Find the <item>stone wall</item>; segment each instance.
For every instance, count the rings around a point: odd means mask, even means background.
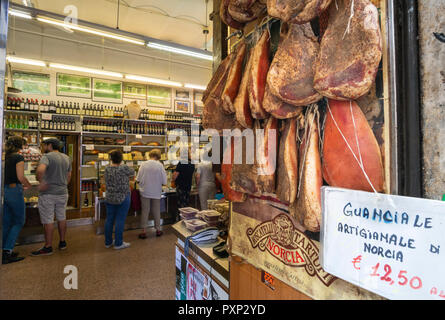
[[[425,197],[427,198],[440,200],[445,192],[445,43],[441,42],[435,37],[433,33],[445,33],[445,0],[419,0],[419,32],[421,73],[421,89],[423,144],[423,158],[424,164],[423,168],[424,186]]]

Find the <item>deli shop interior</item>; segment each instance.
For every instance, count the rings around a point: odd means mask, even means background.
[[[4,79],[2,122],[2,180],[0,299],[235,300],[328,300],[445,299],[445,279],[430,278],[445,267],[445,259],[439,248],[445,246],[436,226],[444,223],[445,198],[443,114],[444,83],[432,61],[444,61],[444,35],[439,33],[445,21],[433,13],[445,10],[443,0],[426,5],[413,1],[365,0],[170,0],[166,1],[2,0],[0,10],[1,38],[0,63]]]

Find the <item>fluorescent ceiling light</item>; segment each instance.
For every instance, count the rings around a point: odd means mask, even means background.
[[[10,9],[8,12],[10,15],[22,18],[28,19],[32,19],[32,16],[28,13],[20,11],[14,10],[15,9]]]
[[[46,67],[46,63],[42,61],[38,60],[29,59],[21,58],[13,56],[7,56],[7,60],[8,62],[21,64],[32,65],[37,66]]]
[[[200,90],[204,90],[202,91],[206,90],[206,86],[191,84],[185,84],[184,87],[187,88],[195,89]]]
[[[153,78],[143,77],[144,76],[130,75],[125,75],[125,78],[129,80],[132,80],[144,82],[156,84],[167,85],[167,86],[182,87],[182,83],[178,82]]]
[[[190,56],[198,58],[207,60],[212,61],[213,59],[212,55],[208,54],[203,54],[187,50],[177,48],[160,44],[152,42],[149,42],[147,45],[148,47],[166,51],[179,54]]]
[[[123,74],[119,73],[102,70],[97,69],[93,69],[81,67],[66,65],[54,63],[50,63],[49,67],[51,68],[68,70],[81,72],[95,74],[107,76],[112,77],[123,78]]]
[[[145,43],[144,41],[136,39],[126,37],[111,33],[105,32],[90,28],[69,23],[64,22],[62,21],[50,19],[42,17],[38,17],[37,20],[46,23],[59,26],[70,29],[88,33],[97,35],[118,40],[128,42],[139,45],[144,45]]]

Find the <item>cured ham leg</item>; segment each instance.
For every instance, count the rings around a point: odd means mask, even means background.
[[[237,96],[233,104],[235,110],[237,122],[244,128],[252,128],[253,123],[253,119],[251,113],[249,102],[248,86],[248,82],[250,74],[251,62],[251,56],[250,56],[246,65]]]
[[[292,118],[283,122],[283,129],[281,134],[278,157],[277,184],[276,193],[279,200],[288,203],[293,203],[296,199],[298,183],[298,159],[297,136],[297,118]]]
[[[246,193],[257,196],[267,195],[271,195],[275,193],[275,180],[277,155],[278,123],[277,119],[271,117],[265,121],[262,127],[259,119],[255,121],[254,126],[255,130],[253,140],[253,145],[248,143],[243,139],[242,148],[243,155],[241,164],[235,164],[232,173],[231,187],[236,191]],[[246,158],[247,148],[254,148],[254,161]],[[263,136],[265,138],[260,140],[256,136],[260,129],[264,130]]]
[[[235,191],[230,187],[230,183],[232,178],[233,163],[234,155],[234,144],[232,140],[231,147],[225,150],[226,153],[230,153],[231,161],[227,164],[223,163],[221,166],[221,180],[220,180],[224,195],[227,200],[234,202],[242,202],[246,200],[247,195],[243,193]]]
[[[301,25],[291,24],[287,36],[280,44],[273,60],[267,76],[267,83],[272,94],[287,103],[296,106],[305,106],[316,102],[323,97],[313,88],[314,68],[314,64],[319,52],[319,44],[311,28],[310,24]]]
[[[236,4],[240,1],[234,0],[236,1],[230,0],[229,4],[228,9],[229,14],[237,21],[242,23],[246,23],[254,20],[261,16],[261,15],[266,9],[265,5],[257,1],[252,2],[251,6],[240,6]]]
[[[331,186],[357,190],[382,192],[384,183],[384,174],[381,154],[379,146],[375,137],[363,113],[357,103],[352,101],[338,101],[329,99],[329,103],[324,132],[323,157],[323,176],[326,182]]]
[[[229,4],[230,4],[230,0],[221,0],[220,8],[220,12],[219,12],[221,20],[228,26],[232,28],[237,29],[239,30],[243,28],[245,24],[237,21],[231,16],[228,10]]]
[[[264,119],[269,116],[263,107],[263,102],[265,90],[267,74],[268,72],[270,63],[269,58],[269,34],[268,30],[264,30],[260,39],[252,50],[252,65],[250,71],[250,77],[248,81],[249,100],[252,116],[254,119]]]
[[[205,129],[217,129],[220,133],[224,129],[230,129],[236,127],[236,122],[233,116],[225,114],[222,107],[222,101],[221,97],[228,75],[230,66],[233,61],[234,55],[229,55],[220,65],[211,80],[204,94],[203,101],[204,105],[203,116],[203,120],[202,124]]]
[[[236,55],[234,60],[230,67],[227,80],[222,95],[223,108],[225,112],[232,115],[235,111],[233,104],[233,102],[236,97],[238,93],[239,88],[242,75],[243,64],[246,52],[246,45],[244,41],[239,44],[237,50]]]
[[[269,15],[273,16],[286,22],[302,24],[309,22],[318,16],[324,11],[328,8],[332,0],[268,0],[267,3],[268,11]]]
[[[274,117],[278,119],[283,119],[294,118],[302,113],[303,107],[297,107],[289,104],[283,101],[271,93],[268,85],[266,85],[266,89],[263,104],[264,109],[268,112]]]
[[[375,79],[382,56],[382,43],[378,12],[375,6],[368,0],[337,0],[338,10],[335,5],[331,6],[328,27],[322,39],[320,55],[316,64],[314,86],[316,90],[326,97],[338,100],[355,100],[369,92]]]
[[[305,132],[299,150],[299,188],[296,201],[289,208],[291,214],[308,230],[312,232],[319,232],[321,221],[321,194],[322,178],[321,163],[319,149],[319,136],[317,111],[311,109],[306,113],[305,128]]]

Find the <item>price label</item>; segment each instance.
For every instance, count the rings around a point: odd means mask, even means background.
[[[101,161],[101,165],[104,166],[105,166],[109,165],[109,161]]]
[[[136,139],[142,139],[142,135],[141,134],[137,134],[136,137]]]
[[[275,290],[274,286],[275,282],[275,278],[270,274],[264,271],[262,271],[261,274],[261,279],[263,283],[273,290]]]
[[[365,192],[327,187],[322,187],[323,214],[321,235],[321,265],[325,271],[351,283],[390,299],[445,299],[445,279],[440,275],[445,264],[443,226],[445,222],[445,203],[440,201]]]
[[[89,145],[85,145],[86,150],[92,151],[93,149],[94,151],[94,145],[92,144],[87,144]]]
[[[131,152],[131,146],[123,146],[123,151],[126,152]]]
[[[52,120],[52,114],[44,113],[42,113],[41,116],[42,120]]]

